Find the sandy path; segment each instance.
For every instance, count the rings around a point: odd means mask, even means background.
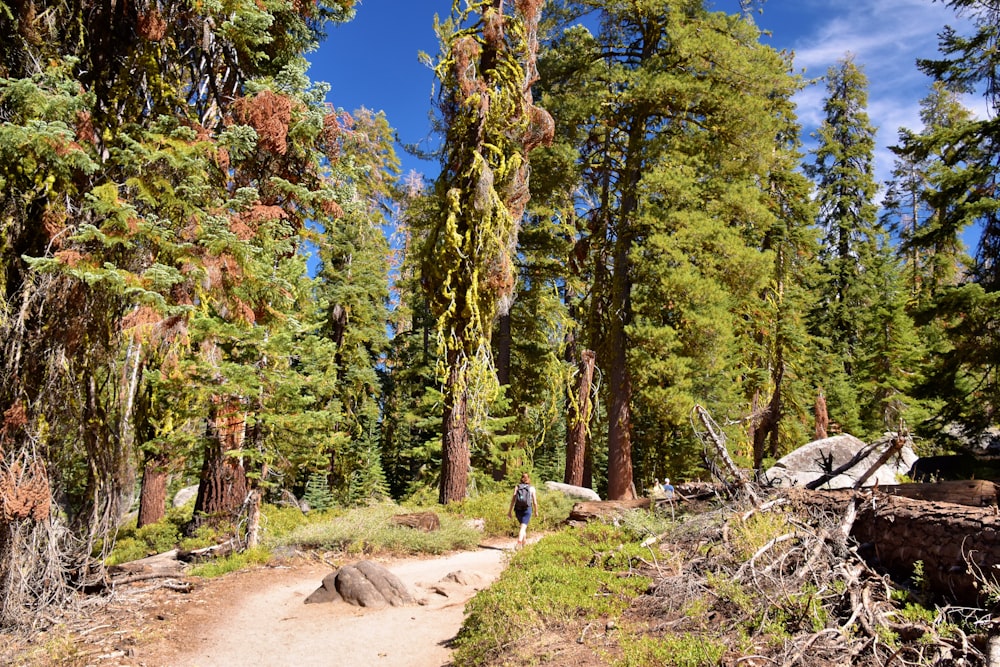
[[[426,604],[377,610],[353,607],[345,603],[304,604],[304,599],[314,591],[331,568],[312,565],[280,570],[260,571],[232,578],[216,595],[186,607],[172,633],[146,650],[140,649],[135,657],[146,666],[211,667],[246,664],[254,667],[289,666],[354,667],[372,665],[383,667],[439,667],[449,663],[451,651],[445,645],[459,630],[464,618],[464,605],[475,592],[472,588],[450,591],[449,598],[429,591],[425,585],[436,583],[449,573],[460,571],[479,574],[487,584],[495,579],[506,565],[508,552],[498,548],[484,548],[443,557],[397,561],[383,564],[407,585],[416,599],[426,599]]]

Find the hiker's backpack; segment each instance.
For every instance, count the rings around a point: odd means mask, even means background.
[[[516,487],[514,507],[517,510],[522,511],[528,509],[531,503],[530,485],[521,483]]]

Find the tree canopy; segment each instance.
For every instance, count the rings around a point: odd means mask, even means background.
[[[258,537],[257,511],[264,500],[307,495],[322,506],[410,496],[453,502],[527,472],[593,487],[607,498],[630,498],[653,478],[702,476],[702,450],[690,421],[698,405],[720,417],[739,465],[758,470],[828,428],[867,437],[891,428],[919,430],[942,452],[995,426],[1000,390],[997,380],[998,119],[977,118],[960,104],[960,94],[981,93],[997,111],[997,11],[984,0],[952,0],[948,5],[974,19],[971,36],[943,28],[940,53],[918,63],[935,80],[921,104],[921,128],[899,128],[895,170],[882,196],[872,168],[876,129],[868,120],[865,67],[848,54],[827,73],[824,119],[806,156],[793,97],[807,83],[794,73],[791,55],[770,48],[748,15],[713,11],[704,0],[456,0],[450,15],[435,22],[442,50],[434,59],[439,172],[426,181],[400,172],[391,119],[368,109],[344,110],[328,100],[331,86],[310,80],[308,56],[332,24],[352,20],[353,0],[234,2],[211,3],[0,3],[0,434],[0,578],[7,589],[0,624],[102,578],[103,558],[125,516],[135,509],[140,524],[158,522],[173,491],[184,484],[200,484],[190,530],[209,522],[251,545]],[[970,228],[980,231],[975,251],[965,254],[960,239]]]

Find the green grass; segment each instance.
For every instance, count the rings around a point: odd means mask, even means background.
[[[616,667],[660,667],[667,664],[673,667],[711,667],[718,665],[726,650],[726,645],[721,639],[709,638],[704,635],[685,634],[667,635],[657,638],[643,637],[622,643],[622,657],[614,663]]]
[[[197,576],[207,578],[218,577],[233,572],[255,566],[268,564],[271,556],[270,551],[267,547],[256,547],[239,552],[235,552],[221,558],[213,559],[196,565],[188,572],[192,576]]]
[[[649,579],[641,576],[622,576],[622,571],[628,572],[630,561],[642,555],[633,537],[623,529],[599,523],[593,523],[579,529],[566,529],[548,536],[543,540],[517,554],[498,580],[468,603],[466,621],[455,642],[454,663],[464,665],[486,665],[501,649],[547,625],[558,625],[576,619],[592,619],[602,617],[617,617],[628,607],[632,600],[649,586]]]
[[[260,530],[261,547],[268,552],[278,547],[339,552],[348,555],[435,555],[457,550],[473,549],[486,537],[516,536],[517,524],[506,516],[511,492],[504,490],[480,495],[473,499],[447,505],[405,506],[389,502],[352,509],[337,508],[305,514],[295,507],[262,506]],[[112,565],[139,559],[177,547],[183,550],[191,550],[212,545],[228,539],[225,529],[202,526],[191,537],[183,537],[183,528],[191,518],[191,506],[169,510],[163,521],[136,530],[134,521],[122,527],[106,564]],[[551,531],[568,515],[574,501],[561,494],[539,490],[540,515],[533,518],[530,531]],[[440,517],[441,530],[427,532],[392,524],[392,516],[417,511],[433,511]],[[200,566],[193,572],[201,576],[215,576],[241,567],[238,553],[216,567]],[[470,519],[484,519],[485,529],[482,533],[468,524]],[[263,558],[259,552],[246,563],[250,565]]]
[[[485,535],[492,537],[503,537],[516,535],[518,528],[515,520],[507,516],[513,489],[480,495],[461,502],[451,503],[445,506],[435,505],[437,511],[466,519],[482,518],[485,522]],[[539,513],[533,516],[528,531],[548,532],[556,529],[567,517],[576,501],[558,492],[550,492],[540,488],[537,491]]]
[[[388,502],[367,507],[348,510],[342,514],[330,517],[325,516],[296,527],[286,534],[268,541],[270,546],[293,546],[298,548],[334,551],[352,555],[389,554],[407,555],[422,554],[441,554],[449,551],[476,548],[482,537],[481,533],[467,525],[462,517],[438,511],[442,526],[439,530],[427,532],[393,524],[390,520],[392,516],[414,511]]]

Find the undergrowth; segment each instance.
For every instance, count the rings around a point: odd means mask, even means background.
[[[466,607],[467,619],[455,641],[455,665],[487,665],[510,645],[541,628],[558,626],[576,619],[592,619],[600,617],[617,617],[628,607],[633,598],[650,585],[650,579],[637,574],[625,575],[642,555],[642,550],[628,529],[594,522],[578,529],[566,529],[548,536],[533,546],[518,553],[501,576],[490,588],[480,592]]]
[[[443,506],[435,504],[405,506],[390,502],[348,509],[336,508],[305,513],[295,507],[262,505],[260,532],[260,547],[253,556],[245,559],[239,554],[231,555],[214,567],[199,566],[193,573],[209,576],[239,569],[243,560],[248,565],[268,560],[263,555],[278,547],[308,550],[331,551],[351,555],[399,555],[436,554],[475,548],[484,537],[510,537],[516,535],[517,523],[506,516],[510,501],[509,492],[505,490],[481,494],[472,499]],[[120,528],[113,550],[105,562],[114,565],[143,558],[175,548],[192,551],[227,540],[226,530],[202,526],[192,537],[185,537],[182,530],[192,517],[192,504],[179,508],[171,508],[163,521],[137,529],[134,519]],[[568,515],[574,501],[561,494],[539,490],[540,511],[532,520],[531,531],[550,531]],[[392,524],[391,517],[415,511],[433,511],[440,517],[440,530],[426,532]],[[482,520],[482,530],[473,526],[471,520]]]
[[[270,542],[270,546],[289,546],[297,548],[333,551],[351,555],[392,554],[405,555],[422,554],[440,554],[449,551],[475,548],[482,538],[482,533],[467,524],[463,517],[439,511],[441,526],[439,530],[428,532],[394,524],[389,520],[395,515],[412,511],[389,502],[366,507],[352,509],[334,517],[323,517],[294,528],[286,534],[276,537]]]

